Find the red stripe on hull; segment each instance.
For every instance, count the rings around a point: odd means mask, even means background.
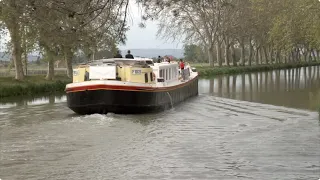
[[[66,88],[66,92],[68,93],[81,91],[92,90],[99,90],[103,89],[110,90],[115,90],[134,91],[142,91],[151,92],[164,91],[168,91],[183,87],[189,84],[198,78],[198,75],[191,80],[187,82],[175,86],[167,87],[154,87],[134,86],[113,85],[107,85],[103,84],[99,85],[89,85],[76,87],[70,88]]]

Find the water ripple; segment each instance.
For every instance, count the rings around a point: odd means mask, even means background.
[[[0,178],[5,179],[186,179],[284,179],[319,179],[320,165],[320,144],[318,114],[313,112],[214,97],[201,95],[162,113],[139,115],[119,115],[113,114],[80,116],[65,108],[65,102],[58,103],[16,107],[13,111],[1,111],[0,122]]]

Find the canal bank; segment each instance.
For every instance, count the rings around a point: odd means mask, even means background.
[[[201,77],[205,77],[205,78],[217,75],[225,75],[238,74],[254,72],[262,72],[274,70],[287,69],[298,68],[302,67],[315,66],[319,66],[320,62],[300,62],[298,63],[277,64],[269,64],[246,66],[231,66],[215,67],[211,67],[207,65],[197,65],[195,66]]]
[[[64,92],[66,84],[70,83],[72,81],[68,77],[61,75],[56,76],[54,81],[46,81],[43,75],[27,76],[25,81],[17,81],[10,77],[0,77],[0,98],[27,95],[31,96],[36,95],[40,93],[47,93]],[[299,62],[301,63],[280,64],[260,65],[248,66],[226,67],[228,66],[220,67],[215,67],[195,65],[196,68],[201,78],[209,78],[213,76],[220,75],[227,75],[247,73],[254,72],[262,72],[280,69],[289,69],[302,67],[315,66],[319,66],[320,62]]]
[[[35,76],[30,76],[26,77],[24,81],[18,81],[16,80],[12,77],[0,77],[0,99],[6,97],[25,96],[23,95],[31,96],[44,93],[50,93],[63,92],[65,88],[66,84],[70,83],[71,79],[63,75],[61,75],[55,76],[55,80],[51,81],[45,80],[45,77],[42,75],[39,75]]]

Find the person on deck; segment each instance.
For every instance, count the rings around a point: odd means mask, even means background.
[[[161,56],[158,56],[157,63],[161,63]]]
[[[180,59],[180,61],[179,65],[181,74],[182,80],[185,80],[184,67],[184,63],[182,59]]]
[[[120,52],[120,51],[119,49],[114,57],[115,58],[122,58],[122,56]]]
[[[134,59],[133,55],[132,55],[130,50],[128,50],[128,52],[125,57],[126,58],[130,59]]]
[[[179,66],[181,70],[184,69],[184,63],[182,59],[180,59],[180,61]]]

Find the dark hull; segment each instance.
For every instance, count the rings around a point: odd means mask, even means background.
[[[189,98],[190,97],[198,95],[198,81],[197,77],[189,82],[187,82],[183,85],[176,88],[171,88],[167,90],[164,89],[152,91],[150,90],[146,91],[140,90],[139,91],[103,89],[92,90],[73,92],[67,92],[67,99],[68,107],[78,114],[95,114],[93,113],[105,114],[110,112],[120,114],[129,114],[146,113],[160,111],[170,108],[174,105],[179,103]]]

